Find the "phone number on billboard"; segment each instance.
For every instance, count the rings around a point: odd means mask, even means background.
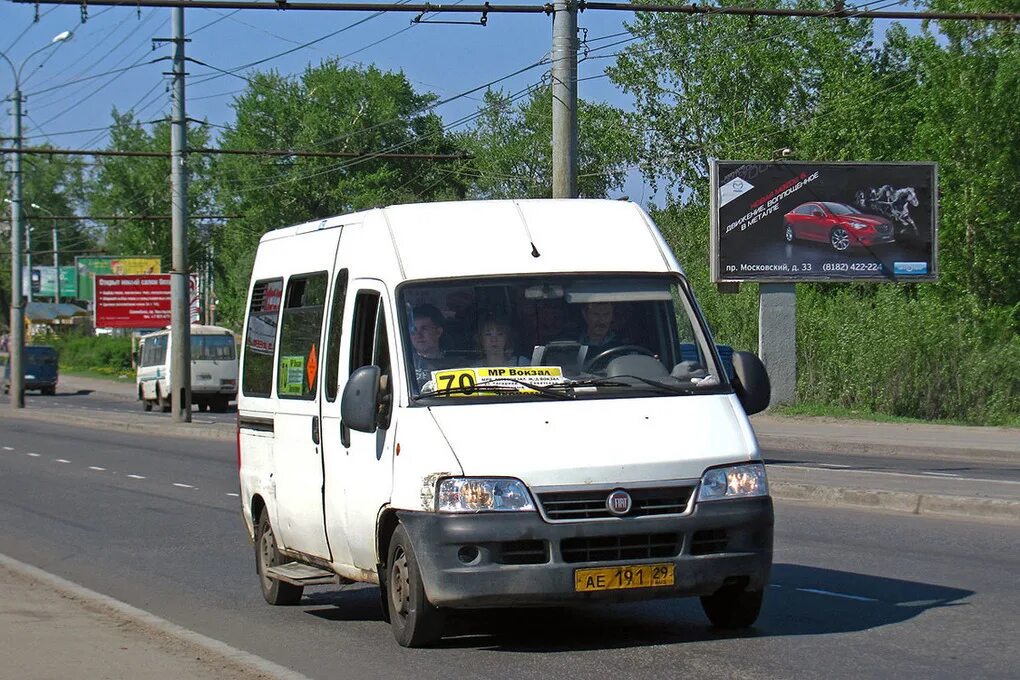
[[[870,262],[857,263],[835,262],[822,263],[822,271],[827,272],[882,272],[884,269],[882,263]]]

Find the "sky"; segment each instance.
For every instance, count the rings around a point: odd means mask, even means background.
[[[506,76],[549,55],[553,20],[543,14],[525,15],[491,14],[487,26],[412,23],[415,13],[336,12],[190,9],[185,11],[186,55],[209,65],[188,64],[187,116],[223,126],[234,121],[230,102],[247,84],[241,78],[221,73],[258,60],[271,59],[239,74],[272,68],[283,74],[299,74],[310,64],[337,57],[350,65],[373,65],[388,71],[402,71],[418,91],[430,91],[443,100]],[[150,62],[171,55],[168,43],[154,44],[153,39],[170,37],[171,9],[90,6],[84,24],[80,4],[38,6],[39,22],[35,22],[36,7],[4,1],[0,6],[0,48],[21,71],[22,90],[27,98],[23,123],[27,146],[47,142],[59,148],[104,148],[112,110],[130,111],[142,122],[154,121],[170,115],[168,61]],[[629,97],[615,88],[603,72],[621,46],[612,45],[626,36],[624,22],[632,16],[622,12],[587,12],[579,17],[580,36],[593,48],[603,47],[579,65],[579,96],[587,100],[607,102],[625,109],[633,108]],[[449,123],[478,110],[483,91],[440,106],[436,112]],[[541,66],[499,82],[498,87],[512,94],[540,81],[548,72],[548,66]],[[653,195],[635,170],[621,193],[641,202]],[[0,65],[0,91],[7,97],[15,85],[11,70],[5,62]],[[476,14],[429,15],[432,20],[478,21]],[[73,39],[51,45],[51,39],[63,31],[73,31]],[[325,39],[306,47],[299,46],[321,38]]]

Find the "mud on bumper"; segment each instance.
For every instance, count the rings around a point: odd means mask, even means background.
[[[399,517],[411,537],[429,599],[436,605],[459,608],[601,601],[622,601],[712,594],[724,585],[739,583],[752,590],[765,586],[772,563],[773,511],[771,497],[696,503],[691,514],[683,516],[622,518],[587,522],[545,522],[537,512],[499,514],[449,515],[420,512],[400,512]],[[593,592],[575,592],[574,575],[576,569],[673,562],[676,580],[673,586]]]

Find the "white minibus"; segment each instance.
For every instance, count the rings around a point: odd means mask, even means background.
[[[220,412],[226,411],[230,402],[236,398],[238,374],[238,364],[235,336],[229,329],[211,325],[192,325],[190,329],[191,339],[191,377],[192,403],[201,410]],[[145,411],[151,411],[154,405],[168,413],[171,408],[170,368],[171,356],[171,332],[168,328],[140,337],[137,353],[137,369],[136,373],[137,395]]]
[[[253,266],[244,328],[238,412],[238,457],[242,510],[264,599],[274,605],[299,605],[306,586],[358,582],[379,584],[383,611],[399,644],[411,647],[433,644],[443,635],[445,616],[452,609],[597,603],[697,595],[711,624],[729,629],[751,626],[758,616],[772,561],[773,509],[759,447],[747,416],[768,406],[770,385],[763,365],[752,353],[734,352],[729,378],[684,273],[656,226],[642,209],[629,202],[601,200],[522,200],[462,202],[393,206],[278,229],[262,236]]]

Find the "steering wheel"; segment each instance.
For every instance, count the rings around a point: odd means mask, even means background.
[[[655,353],[648,349],[642,346],[633,344],[626,344],[609,348],[601,352],[589,360],[585,361],[584,370],[589,372],[595,366],[603,362],[608,363],[610,359],[627,354],[640,354],[651,357],[656,357]]]

